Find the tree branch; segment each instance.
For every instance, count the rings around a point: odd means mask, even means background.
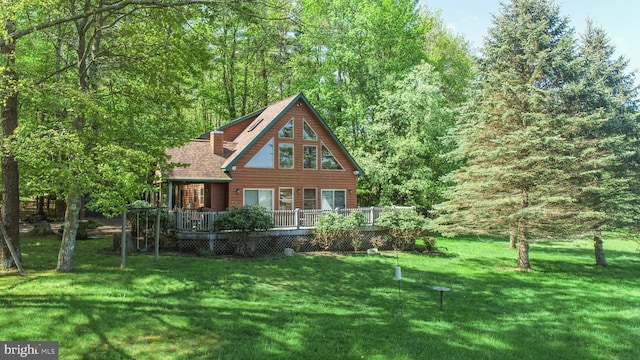
[[[119,2],[102,6],[91,10],[61,18],[48,22],[43,23],[20,30],[8,33],[8,38],[15,40],[19,39],[34,32],[50,28],[59,25],[90,17],[102,13],[120,10],[130,6],[135,6],[147,8],[167,8],[194,5],[208,5],[219,4],[223,2],[219,0],[182,0],[165,2],[161,0],[125,0]],[[4,40],[0,39],[0,45]]]

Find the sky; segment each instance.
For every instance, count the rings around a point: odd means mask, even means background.
[[[584,31],[587,17],[592,19],[596,25],[603,28],[615,47],[617,56],[621,55],[629,60],[628,71],[640,70],[640,26],[637,22],[638,14],[640,14],[640,1],[636,0],[555,0],[562,16],[569,16],[570,24],[575,30],[577,36]],[[500,0],[421,0],[420,3],[427,6],[431,10],[440,10],[440,16],[444,22],[453,32],[462,36],[475,48],[481,47],[488,28],[492,25],[492,15],[498,13],[500,9]],[[636,73],[636,83],[640,83],[640,73]]]

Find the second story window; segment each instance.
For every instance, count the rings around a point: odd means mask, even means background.
[[[343,170],[342,166],[337,160],[327,147],[323,144],[322,143],[322,148],[321,169],[324,170]]]
[[[280,138],[293,138],[294,136],[294,120],[293,118],[288,121],[286,125],[281,128],[278,134],[279,139]]]
[[[305,145],[303,149],[303,169],[307,169],[316,170],[317,168],[317,147],[315,146]]]
[[[303,119],[303,139],[306,140],[311,140],[313,141],[317,140],[317,135],[316,133],[307,122],[307,121]]]
[[[278,147],[278,160],[279,168],[286,169],[294,169],[294,145],[292,144],[281,143]]]

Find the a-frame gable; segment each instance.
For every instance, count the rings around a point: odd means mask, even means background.
[[[356,162],[326,123],[301,92],[296,95],[271,105],[259,112],[255,112],[228,124],[238,123],[240,121],[255,118],[234,141],[237,143],[236,152],[226,160],[222,167],[222,171],[231,171],[233,167],[251,147],[279,121],[283,115],[295,105],[301,102],[310,109],[315,118],[320,125],[325,128],[327,132],[355,167],[360,175],[365,174]]]

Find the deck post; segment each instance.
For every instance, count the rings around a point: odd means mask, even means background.
[[[296,208],[294,217],[295,225],[296,229],[300,229],[300,209],[298,208]]]

